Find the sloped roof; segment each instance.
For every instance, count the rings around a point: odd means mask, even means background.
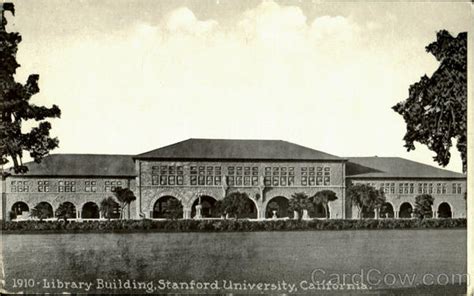
[[[114,176],[131,177],[136,176],[133,158],[131,155],[112,155],[90,154],[52,154],[45,157],[40,163],[32,162],[25,163],[27,164],[29,171],[23,176],[97,176],[110,177]]]
[[[138,159],[198,159],[237,160],[241,159],[250,160],[337,160],[344,161],[340,157],[329,154],[292,143],[279,140],[263,140],[209,139],[190,139],[160,148],[135,156]]]
[[[348,161],[346,164],[346,176],[352,178],[463,178],[467,177],[463,174],[454,172],[413,161],[398,157],[348,157]]]

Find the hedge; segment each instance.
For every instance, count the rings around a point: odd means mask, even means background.
[[[316,220],[269,220],[259,221],[226,219],[228,220],[152,220],[148,219],[138,220],[97,220],[80,222],[72,221],[65,222],[61,221],[25,221],[11,222],[1,221],[1,228],[4,233],[60,233],[115,232],[226,232],[278,231],[344,230],[390,229],[425,229],[448,228],[466,228],[467,222],[465,218],[457,218],[455,219],[378,219],[346,220],[340,219]]]

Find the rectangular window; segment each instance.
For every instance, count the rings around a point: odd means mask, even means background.
[[[244,179],[244,184],[245,186],[249,186],[251,185],[250,176],[245,176]]]
[[[271,167],[265,167],[265,176],[270,176],[271,174]]]
[[[272,180],[272,185],[274,186],[278,186],[279,184],[279,178],[278,176],[274,176]]]
[[[252,176],[258,176],[259,171],[258,168],[259,167],[252,167]]]
[[[216,186],[220,186],[222,183],[222,177],[220,176],[215,176],[214,179],[214,183]]]
[[[195,175],[197,174],[197,166],[191,166],[190,169],[190,174]]]
[[[271,186],[271,177],[267,176],[264,177],[264,182],[265,186]]]
[[[205,176],[200,175],[198,178],[198,185],[205,185]]]
[[[234,175],[235,172],[234,167],[228,167],[228,175]]]
[[[414,183],[410,183],[410,186],[409,193],[412,194],[414,193]]]
[[[252,186],[258,186],[258,176],[252,176]]]
[[[462,194],[462,184],[458,184],[457,189],[457,194]]]
[[[399,194],[403,194],[403,186],[404,188],[403,183],[400,183],[398,184],[399,188]]]
[[[315,180],[315,176],[309,176],[308,180],[309,186],[314,186],[316,184]]]
[[[390,183],[390,192],[391,194],[395,194],[395,183]]]
[[[244,174],[245,176],[249,176],[251,173],[251,168],[249,167],[245,167],[244,170]]]
[[[446,194],[447,192],[447,187],[446,183],[443,183],[442,186],[442,194]]]
[[[235,184],[235,177],[233,176],[229,176],[227,179],[229,187],[230,186],[234,186]]]
[[[237,176],[241,176],[242,174],[242,167],[236,167],[236,174]]]
[[[408,194],[409,190],[409,185],[410,184],[406,183],[404,185],[404,193],[407,194]]]
[[[190,184],[193,185],[197,185],[197,176],[190,176]]]
[[[439,183],[437,183],[436,189],[436,193],[439,194],[441,194],[441,184]]]
[[[328,176],[324,176],[324,185],[326,186],[330,185],[330,177]]]
[[[208,175],[207,177],[206,175],[206,185],[208,186],[212,186],[213,184],[213,177],[212,175]]]
[[[288,178],[288,186],[294,186],[295,182],[295,176],[290,175]]]
[[[178,185],[183,185],[184,181],[184,177],[182,175],[178,175],[176,179],[177,186]]]
[[[306,176],[302,176],[301,179],[301,185],[303,186],[307,186],[307,177]]]
[[[283,176],[281,177],[280,178],[280,186],[287,186],[287,177]]]
[[[242,176],[238,176],[237,175],[236,180],[235,184],[236,182],[236,186],[241,186],[242,184]]]
[[[164,186],[167,185],[167,176],[165,175],[160,175],[160,185]]]
[[[175,177],[174,175],[172,176],[168,176],[168,185],[175,185]]]

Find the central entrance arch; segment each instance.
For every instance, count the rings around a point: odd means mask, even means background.
[[[217,213],[216,204],[217,200],[210,196],[204,195],[197,198],[196,199],[193,204],[192,207],[191,217],[195,218],[196,214],[196,207],[199,203],[201,206],[201,217],[204,218],[219,218],[220,216],[218,212]]]
[[[291,218],[292,217],[292,213],[290,213],[289,208],[289,201],[286,197],[282,196],[279,196],[272,198],[267,204],[265,212],[265,218],[272,218],[275,214],[277,218],[283,218],[287,217]]]
[[[160,219],[169,218],[183,218],[183,209],[180,201],[175,197],[170,195],[166,195],[159,198],[154,204],[153,209],[151,215],[152,218],[162,218]]]

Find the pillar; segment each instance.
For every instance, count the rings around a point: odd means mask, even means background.
[[[375,215],[375,219],[379,219],[380,217],[380,209],[376,208],[374,209]]]
[[[293,219],[298,220],[299,216],[298,212],[296,211],[294,211],[294,215]]]
[[[308,214],[308,210],[304,209],[303,212],[302,219],[306,219],[305,220],[311,219],[310,218]]]
[[[265,219],[265,210],[259,209],[257,210],[258,214],[257,219],[261,220]]]
[[[183,219],[191,219],[191,208],[183,208]]]
[[[196,214],[194,218],[195,219],[202,219],[201,208],[203,207],[199,204],[195,206],[196,210]]]
[[[397,219],[399,218],[399,211],[395,210],[394,211],[394,218]]]

